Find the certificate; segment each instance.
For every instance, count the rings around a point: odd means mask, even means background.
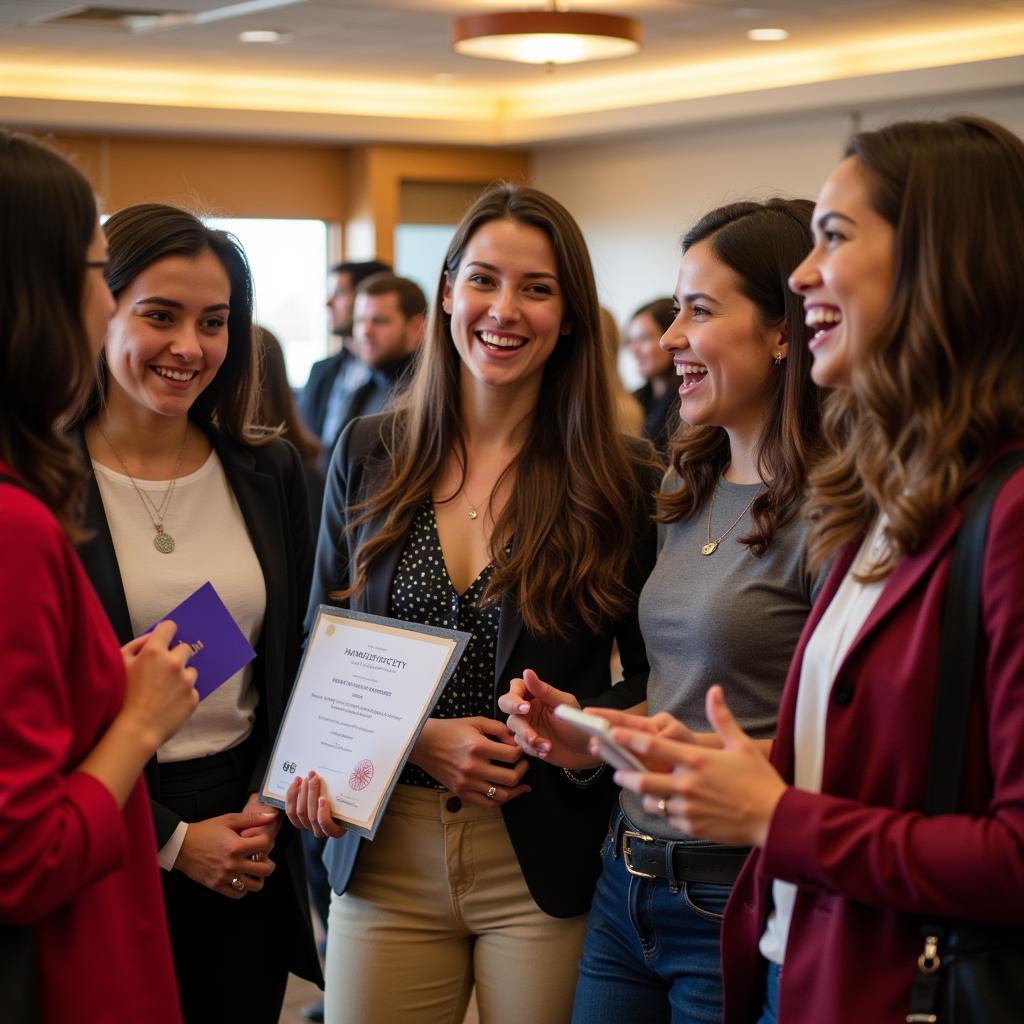
[[[274,747],[261,790],[260,801],[283,808],[285,795],[292,782],[313,769],[321,779],[321,794],[328,799],[333,819],[366,838],[373,838],[390,795],[423,726],[469,642],[470,634],[321,605],[309,637],[306,650]]]

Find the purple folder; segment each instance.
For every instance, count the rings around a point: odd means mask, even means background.
[[[197,670],[196,688],[201,700],[255,658],[256,654],[210,582],[207,582],[158,621],[172,620],[178,628],[174,642],[187,642],[193,649],[193,654],[188,664]]]

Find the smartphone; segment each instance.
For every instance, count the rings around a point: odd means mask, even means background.
[[[646,766],[630,751],[612,740],[609,734],[611,727],[606,720],[587,714],[568,705],[562,704],[555,708],[554,715],[568,724],[598,739],[599,753],[603,760],[614,767],[627,770],[646,771]]]

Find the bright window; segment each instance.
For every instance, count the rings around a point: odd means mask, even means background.
[[[312,220],[203,218],[208,227],[229,231],[237,237],[248,257],[254,281],[255,322],[273,332],[280,341],[284,351],[290,383],[299,389],[305,384],[311,364],[327,355],[329,330],[326,312],[327,230],[325,222]]]

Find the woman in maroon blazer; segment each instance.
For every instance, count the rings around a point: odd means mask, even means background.
[[[1024,252],[1024,143],[1002,127],[974,117],[901,125],[851,137],[845,159],[824,185],[815,214],[813,252],[791,277],[813,326],[814,379],[835,389],[825,421],[833,455],[812,477],[810,552],[819,563],[836,562],[804,631],[790,670],[770,764],[733,722],[719,687],[709,693],[708,713],[723,749],[709,750],[617,729],[655,770],[619,776],[680,828],[716,841],[757,846],[735,888],[722,930],[727,1022],[903,1022],[923,941],[919,926],[928,916],[991,925],[1020,925],[1024,913],[1024,471],[1010,476],[993,507],[984,562],[979,666],[970,711],[959,814],[927,817],[923,812],[938,670],[941,618],[952,550],[965,502],[980,473],[1000,451],[1024,446],[1024,295],[1019,279]]]

